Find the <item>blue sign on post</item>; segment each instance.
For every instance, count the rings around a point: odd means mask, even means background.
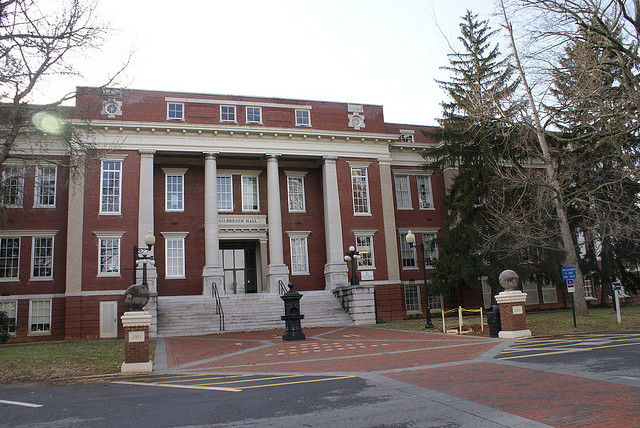
[[[575,291],[574,279],[568,279],[566,280],[567,286],[567,291],[570,293],[574,293]]]
[[[563,267],[561,268],[562,272],[562,279],[565,280],[574,279],[576,278],[576,274],[575,267],[573,266],[569,266],[567,267]]]

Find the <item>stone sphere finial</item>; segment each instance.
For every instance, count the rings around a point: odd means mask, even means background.
[[[502,287],[507,291],[515,291],[518,285],[519,276],[515,271],[507,269],[502,272],[499,276],[499,282]]]

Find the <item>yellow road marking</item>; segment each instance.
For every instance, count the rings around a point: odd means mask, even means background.
[[[533,357],[557,354],[578,352],[591,350],[598,349],[610,348],[614,347],[629,346],[640,345],[640,343],[629,343],[625,344],[607,345],[587,348],[580,348],[569,350],[563,350],[550,352],[530,354],[507,357],[502,358],[498,357],[498,359],[512,359]]]
[[[154,383],[132,382],[115,381],[112,383],[121,384],[132,385],[153,386],[157,386],[174,388],[189,389],[194,389],[213,390],[231,392],[241,392],[241,390],[232,388],[220,387],[206,387],[195,385],[182,385],[159,383]]]
[[[339,377],[326,378],[306,380],[301,381],[287,382],[271,384],[242,387],[241,386],[242,390],[246,389],[250,389],[267,387],[278,386],[298,384],[307,383],[319,382],[333,380],[345,379],[349,378],[353,378],[356,376],[341,376]]]
[[[197,374],[191,375],[187,375],[176,374],[172,375],[167,375],[147,376],[148,379],[160,380],[169,379],[162,383],[196,381],[204,380],[225,379],[252,376],[251,374],[231,375],[224,375],[216,376]],[[132,382],[139,382],[136,380],[142,378],[139,376],[136,377],[128,378],[127,379]],[[153,382],[149,381],[146,383],[160,383],[158,382]]]
[[[219,382],[207,383],[201,385],[217,385],[233,383],[233,384],[245,382],[261,381],[262,380],[280,379],[296,377],[301,377],[299,376],[301,375],[297,374],[295,375],[291,375],[275,376],[260,378],[254,378],[242,380],[238,380],[223,382]]]

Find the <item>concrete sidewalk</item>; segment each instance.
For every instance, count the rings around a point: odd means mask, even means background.
[[[265,374],[296,373],[326,375],[354,374],[372,381],[403,389],[509,426],[558,426],[623,427],[640,426],[640,388],[586,377],[528,368],[523,365],[498,360],[493,357],[513,342],[496,339],[391,330],[372,327],[346,327],[342,328],[310,328],[304,330],[307,340],[284,343],[281,330],[158,339],[154,372],[258,373]]]

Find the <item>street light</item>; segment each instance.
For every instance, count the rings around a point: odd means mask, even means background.
[[[354,246],[350,246],[349,251],[345,253],[344,261],[351,261],[352,267],[351,285],[359,285],[359,280],[356,273],[356,260],[359,260],[361,258],[360,254],[356,250]]]
[[[150,295],[147,280],[147,264],[155,265],[154,257],[151,254],[151,250],[155,242],[155,236],[150,232],[148,232],[144,239],[147,248],[139,248],[136,246],[133,247],[134,276],[133,280],[134,284],[129,287],[125,293],[125,302],[129,307],[131,311],[142,311],[143,307],[148,303]],[[136,284],[136,274],[137,266],[140,262],[143,266],[143,274],[141,284]]]
[[[426,329],[434,328],[432,322],[429,302],[429,298],[427,282],[426,271],[426,267],[425,252],[424,243],[421,242],[418,248],[419,248],[422,255],[422,264],[424,284],[425,291],[426,309],[426,316],[427,322],[425,326]],[[415,248],[415,235],[409,229],[405,239],[407,244],[412,248]]]

